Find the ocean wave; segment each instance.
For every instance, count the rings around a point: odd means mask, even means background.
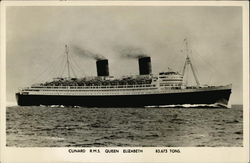
[[[228,107],[222,104],[221,104],[215,103],[217,104],[188,104],[172,105],[159,105],[145,106],[148,108],[228,108]]]

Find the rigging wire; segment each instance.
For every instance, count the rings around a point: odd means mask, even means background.
[[[67,65],[67,59],[65,55],[65,52],[62,56],[59,52],[57,55],[51,55],[51,57],[49,61],[48,60],[48,64],[44,70],[40,73],[39,73],[33,78],[31,80],[32,83],[42,83],[51,80],[51,77],[59,77],[63,78],[65,74],[65,72]],[[77,72],[81,72],[79,73],[84,75],[83,76],[85,75],[84,72],[81,67],[72,55],[68,55],[68,60],[74,64],[69,64],[69,68],[73,74],[73,76],[77,78]]]
[[[70,65],[72,66],[71,67],[72,71],[77,72],[75,71],[79,71],[77,67],[76,68],[76,64],[73,59],[72,55],[69,55],[69,59],[71,63],[74,63]],[[77,76],[77,74],[75,73],[76,78]]]
[[[181,65],[183,65],[180,61],[180,57],[181,57],[179,53],[175,52],[174,55],[175,56],[172,61],[170,60],[172,62],[169,62],[173,64],[174,65],[170,67],[175,67],[176,70],[177,68],[178,72],[182,72],[183,66]]]
[[[214,74],[218,74],[220,76],[224,76],[219,69],[215,67],[216,66],[210,63],[208,59],[204,58],[204,56],[203,56],[198,52],[197,51],[194,47],[192,50],[194,51],[195,56],[199,56],[195,58],[199,60],[198,64],[199,63],[202,63],[206,69],[206,73],[209,73],[209,75],[206,75],[208,77],[209,76],[209,82],[210,84],[213,80]],[[207,53],[206,55],[212,56],[210,51],[207,51],[208,55]],[[208,84],[207,81],[206,83]],[[197,41],[196,39],[195,41]]]
[[[53,66],[53,68],[52,68],[50,73],[52,77],[53,75],[54,79],[56,77],[58,77],[58,72],[62,64],[60,62],[60,58],[63,62],[64,57],[61,59],[60,57],[59,62],[57,61]]]
[[[68,57],[67,59],[69,63],[69,68],[72,72],[74,77],[77,78],[77,75],[75,69],[75,62],[74,64],[70,64],[70,63],[74,62],[72,55],[68,54],[67,58]]]
[[[191,63],[194,70],[194,72],[192,73],[195,73],[195,74],[193,74],[194,76],[195,79],[195,75],[196,73],[197,80],[199,79],[199,73],[195,65],[195,64],[192,54],[192,50],[189,54],[190,64],[191,67]]]
[[[191,67],[192,72],[196,83],[198,87],[200,85],[199,78],[199,72],[196,66],[196,64],[195,60],[193,56],[193,51],[188,49],[194,49],[192,48],[188,48],[191,46],[187,44],[189,43],[188,42],[186,38],[184,40],[185,45],[186,43],[186,48],[187,58],[189,62],[188,62],[190,67]]]
[[[188,85],[189,77],[189,67],[187,66],[185,71],[186,71],[187,76],[186,74],[185,86],[186,85]]]
[[[63,78],[63,74],[67,66],[67,63],[65,62],[62,70],[60,74],[58,75],[62,78]]]
[[[49,70],[51,70],[52,65],[53,67],[54,61],[54,60],[58,60],[58,58],[62,57],[58,54],[59,55],[52,55],[51,60],[50,58],[51,63],[50,61],[47,67],[46,65],[46,68],[40,73],[39,73],[31,80],[33,84],[34,83],[41,82],[42,79],[45,80],[48,78],[48,74],[50,73]],[[44,79],[44,78],[46,74],[46,79]]]
[[[63,68],[64,70],[65,64],[66,64],[64,60],[65,56],[63,55],[64,56],[60,58],[59,65],[63,65],[62,69]],[[61,73],[60,69],[59,67],[58,74],[57,72],[56,77],[61,77],[62,75],[62,71]]]
[[[195,53],[196,53],[198,57],[197,58],[205,65],[206,69],[206,71],[208,71],[210,75],[209,74],[210,78],[209,76],[209,82],[211,83],[213,76],[213,74],[218,74],[222,76],[222,75],[218,69],[216,67],[206,60],[205,61],[195,49]]]
[[[70,61],[69,56],[71,55],[66,56],[64,52],[63,57],[61,57],[61,60],[60,60],[54,64],[54,68],[52,69],[55,71],[51,71],[51,74],[56,77],[59,77],[63,78],[65,74],[65,78],[67,77],[71,77],[69,76],[69,72],[74,71],[72,72],[75,77],[77,76],[73,68],[72,64],[70,64]],[[66,76],[66,67],[69,69],[67,69],[68,73]],[[66,53],[67,55],[67,51],[65,51]],[[61,66],[62,64],[63,66],[63,67]]]
[[[79,74],[83,74],[84,77],[85,74],[82,68],[80,68],[82,67],[78,65],[77,61],[75,61],[74,57],[71,55],[69,55],[69,58],[72,60],[73,64],[76,68],[76,70],[77,70],[81,73]]]
[[[75,78],[77,78],[77,76],[74,69],[73,68],[72,66],[71,68],[72,72]]]
[[[178,46],[181,43],[177,42],[172,42],[174,41],[170,42],[170,44],[174,45],[172,46],[176,45],[175,46],[177,45],[177,48],[175,49],[181,49],[179,52],[179,50],[177,51],[175,50],[171,53],[173,54],[169,56],[171,57],[168,56],[167,58],[169,62],[167,63],[171,64],[170,66],[177,70],[181,73],[183,68],[183,62],[182,64],[183,58],[183,49],[182,51],[183,46]],[[184,62],[185,64],[185,59]]]
[[[79,71],[74,64],[70,65],[72,66],[72,71],[75,77],[77,78],[78,76],[77,70],[79,73]]]

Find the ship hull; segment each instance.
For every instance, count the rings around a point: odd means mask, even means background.
[[[34,106],[45,105],[54,105],[75,106],[98,107],[133,107],[156,106],[164,105],[199,104],[216,104],[227,105],[231,93],[231,89],[226,89],[224,90],[201,91],[195,92],[168,93],[162,94],[155,94],[133,95],[125,95],[89,96],[79,96],[67,95],[69,96],[61,95],[25,95],[18,93],[16,95],[18,105],[23,106],[31,106],[36,105]]]

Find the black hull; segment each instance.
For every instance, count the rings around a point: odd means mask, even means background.
[[[28,106],[51,105],[77,106],[96,107],[133,107],[154,106],[165,105],[188,104],[213,104],[218,103],[223,105],[227,105],[231,93],[231,89],[227,89],[225,90],[218,90],[194,92],[182,93],[173,93],[159,94],[137,95],[123,95],[101,96],[74,96],[52,95],[23,95],[19,93],[16,94],[17,100],[18,105],[23,106]]]

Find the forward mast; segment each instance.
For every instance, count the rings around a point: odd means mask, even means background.
[[[196,73],[194,69],[193,65],[189,56],[189,54],[191,53],[190,49],[189,51],[188,42],[186,38],[184,39],[185,47],[185,51],[187,56],[186,57],[186,58],[183,69],[182,74],[184,76],[188,65],[189,66],[191,67],[191,70],[193,74],[194,78],[196,82],[197,87],[201,86],[200,85],[200,82],[199,81]]]

